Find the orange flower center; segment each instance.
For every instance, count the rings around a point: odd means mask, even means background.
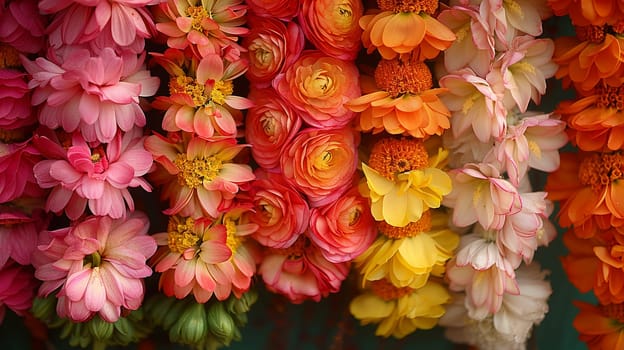
[[[9,45],[3,44],[0,43],[0,68],[9,68],[22,66],[19,57],[19,52],[13,47]]]
[[[168,243],[169,249],[173,252],[182,253],[189,248],[195,246],[199,243],[200,239],[199,235],[194,232],[194,219],[189,217],[185,218],[176,215],[172,215],[169,220],[167,229],[168,237]]]
[[[591,186],[594,190],[599,191],[612,182],[620,179],[623,177],[624,157],[619,153],[613,153],[609,154],[603,153],[598,154],[593,154],[583,159],[580,165],[579,172],[579,178],[582,184]]]
[[[204,183],[213,181],[219,174],[223,166],[223,161],[215,155],[211,155],[206,157],[191,159],[187,159],[186,154],[178,154],[174,162],[175,166],[179,169],[178,175],[177,173],[179,183],[183,186],[187,186],[191,188],[196,188]]]
[[[169,80],[169,89],[170,95],[179,94],[186,94],[191,98],[195,107],[199,107],[207,105],[211,101],[220,105],[225,104],[225,99],[233,93],[233,85],[232,81],[215,81],[211,90],[206,89],[206,85],[199,84],[196,80],[191,77],[183,76],[178,76]]]
[[[400,56],[391,60],[381,60],[376,67],[374,75],[376,84],[382,89],[390,93],[391,96],[396,97],[402,94],[409,93],[416,94],[430,89],[433,85],[431,72],[426,64],[416,59],[413,55],[403,57]]]
[[[593,43],[600,43],[604,41],[606,33],[606,26],[595,26],[591,25],[589,26],[577,26],[575,27],[577,38],[581,41],[587,41]]]
[[[375,170],[388,179],[393,180],[396,174],[425,167],[428,163],[428,154],[421,139],[405,138],[398,139],[394,138],[384,138],[375,143],[371,150],[368,165]]]
[[[600,108],[611,108],[616,109],[620,111],[624,110],[624,87],[598,86],[595,93],[601,95],[596,105]]]
[[[620,20],[611,26],[612,29],[614,33],[619,34],[623,34],[624,32],[624,21]]]
[[[310,242],[308,238],[304,235],[300,235],[298,239],[291,246],[287,248],[267,248],[270,254],[276,254],[283,255],[287,256],[289,260],[297,260],[303,257],[305,252],[306,248],[310,246]]]
[[[428,14],[434,14],[438,7],[438,0],[377,0],[378,7],[383,11],[393,11],[394,13],[405,12],[413,12],[417,13],[424,12]]]
[[[386,301],[395,300],[400,298],[413,292],[415,289],[408,287],[396,287],[390,282],[384,279],[369,282],[369,288],[371,292]]]
[[[237,223],[233,220],[229,218],[225,218],[223,223],[226,228],[227,236],[226,244],[232,252],[236,252],[238,248],[242,245],[243,241],[243,237],[236,235],[237,231]]]
[[[621,323],[624,323],[624,303],[619,303],[621,304],[616,304],[600,305],[598,306],[603,315],[604,315],[611,319],[616,320]]]
[[[380,232],[387,237],[393,239],[400,239],[406,237],[412,237],[417,235],[421,233],[430,231],[432,226],[431,221],[431,212],[432,211],[428,210],[423,213],[421,217],[418,221],[410,223],[404,227],[396,227],[389,224],[384,221],[377,222],[377,227]]]
[[[202,6],[189,6],[186,11],[187,15],[191,18],[192,21],[191,28],[198,31],[203,33],[203,20],[211,18],[209,12]]]

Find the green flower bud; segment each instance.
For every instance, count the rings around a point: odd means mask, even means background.
[[[215,336],[217,340],[221,342],[225,345],[229,345],[231,341],[235,339],[238,330],[234,321],[225,308],[224,303],[218,302],[213,304],[209,307],[207,315],[208,319],[208,327],[211,333]]]
[[[232,296],[227,300],[227,307],[229,312],[233,314],[245,313],[249,311],[252,305],[256,302],[258,298],[258,293],[254,290],[249,290],[242,295],[240,299]]]
[[[190,303],[184,310],[184,311],[176,323],[174,323],[169,332],[170,339],[175,342],[192,345],[198,344],[207,336],[206,317],[206,313],[204,308],[204,304]]]
[[[154,325],[161,326],[167,329],[172,325],[170,324],[165,327],[164,323],[167,316],[171,316],[175,319],[179,318],[179,313],[175,310],[171,308],[176,304],[178,304],[178,300],[174,298],[169,298],[161,294],[157,294],[148,299],[145,303],[144,306],[145,311],[148,316],[148,318],[152,321]]]
[[[47,323],[55,318],[56,314],[56,303],[57,299],[51,296],[46,298],[42,298],[38,297],[34,298],[32,308],[31,306],[31,311],[34,316],[35,317]]]
[[[87,323],[89,330],[93,337],[99,341],[106,341],[112,336],[114,327],[113,323],[102,320],[99,316],[95,316]]]

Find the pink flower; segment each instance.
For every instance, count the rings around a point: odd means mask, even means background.
[[[302,121],[297,112],[284,101],[277,94],[272,88],[260,89],[252,89],[248,97],[253,101],[254,106],[247,111],[245,122],[245,138],[251,146],[251,150],[254,160],[262,167],[266,169],[275,169],[279,167],[279,160],[286,144],[290,143],[300,128]]]
[[[31,308],[35,293],[38,284],[33,275],[33,269],[29,266],[22,266],[10,261],[0,268],[0,324],[3,322],[7,307],[19,315],[24,315]]]
[[[158,9],[161,13],[155,28],[167,37],[167,47],[183,50],[190,47],[197,56],[202,57],[211,54],[217,55],[230,62],[236,62],[240,57],[240,53],[246,50],[236,43],[239,37],[247,34],[249,29],[245,27],[247,7],[243,0],[218,0],[198,2],[194,0],[168,0],[160,3]]]
[[[249,99],[233,95],[233,80],[243,74],[247,67],[246,61],[240,60],[226,65],[220,55],[214,54],[208,54],[199,60],[194,57],[185,56],[183,52],[176,50],[167,50],[164,55],[154,55],[156,61],[160,63],[170,74],[169,89],[170,97],[159,97],[154,103],[154,107],[166,111],[162,124],[163,129],[169,131],[182,131],[194,133],[205,139],[228,138],[237,137],[237,126],[242,120],[241,110],[254,106]]]
[[[164,213],[168,215],[178,214],[182,216],[196,218],[204,216],[218,217],[221,212],[230,205],[232,200],[239,191],[240,187],[246,185],[255,178],[250,166],[246,164],[239,164],[234,162],[234,158],[248,145],[236,144],[236,139],[224,139],[212,142],[195,136],[190,136],[186,134],[171,134],[169,139],[157,134],[148,137],[144,145],[152,154],[156,162],[162,167],[153,179],[158,185],[165,185],[161,192],[161,198],[169,200],[170,206]]]
[[[10,2],[4,11],[0,10],[0,42],[8,44],[12,46],[22,53],[36,53],[42,50],[44,43],[44,34],[45,26],[44,19],[39,12],[36,0],[22,0],[20,1],[14,1]],[[0,7],[5,7],[1,3]]]
[[[145,6],[153,2],[153,0],[43,0],[39,2],[39,8],[43,14],[55,14],[54,18],[48,29],[50,45],[55,48],[67,45],[86,43],[100,36],[110,37],[112,42],[121,47],[129,47],[136,46],[136,41],[142,41],[151,36],[154,26],[150,13]]]
[[[80,134],[74,133],[71,137],[71,144],[66,150],[54,134],[34,136],[36,145],[49,159],[40,161],[33,168],[38,184],[43,188],[53,188],[46,202],[46,210],[57,213],[65,212],[70,219],[76,220],[84,213],[87,205],[93,215],[108,215],[115,219],[123,217],[126,213],[126,206],[133,212],[134,202],[128,188],[141,186],[145,191],[151,191],[151,186],[141,177],[148,172],[153,162],[151,155],[143,146],[144,139],[141,129],[135,128],[124,134],[117,133],[110,144],[87,143]]]
[[[345,107],[345,103],[361,95],[359,83],[359,71],[353,62],[345,61],[325,55],[319,51],[307,51],[302,54],[296,62],[283,73],[278,75],[272,83],[274,88],[282,97],[301,113],[303,120],[311,126],[321,128],[336,128],[346,126],[355,117],[355,113]]]
[[[257,231],[251,236],[262,245],[274,248],[285,248],[291,246],[308,227],[310,215],[308,204],[304,198],[286,182],[281,174],[257,172],[258,179],[251,184],[251,192],[253,197],[254,211],[249,212],[249,220],[259,226]]]
[[[14,129],[34,124],[37,120],[31,109],[30,94],[28,86],[25,80],[25,74],[11,69],[0,69],[0,128],[5,129]]]
[[[33,257],[33,264],[36,268],[35,277],[44,282],[39,289],[39,296],[45,297],[54,293],[58,299],[57,308],[58,315],[76,322],[84,322],[97,313],[106,322],[115,322],[120,318],[121,308],[135,310],[141,305],[144,293],[143,279],[151,275],[152,271],[146,264],[146,260],[156,252],[156,241],[148,234],[149,220],[146,215],[136,212],[117,220],[104,216],[91,216],[68,227],[52,231],[41,231],[38,250]]]
[[[354,60],[357,56],[361,48],[361,40],[362,30],[359,25],[359,21],[364,12],[364,6],[361,0],[301,0],[301,7],[298,18],[306,37],[317,49],[330,56],[344,60]]]
[[[5,144],[0,139],[0,175],[0,203],[6,203],[22,196],[33,197],[43,196],[44,192],[37,184],[33,171],[33,166],[42,159],[40,152],[31,143],[32,139],[28,139],[22,142]],[[12,136],[9,131],[5,136],[11,138]],[[22,136],[17,134],[14,136]]]
[[[298,304],[308,300],[313,300],[317,302],[322,298],[339,291],[342,282],[346,277],[349,271],[349,263],[331,263],[324,258],[319,248],[309,241],[305,235],[301,235],[297,241],[290,247],[282,249],[267,249],[258,270],[268,290],[285,296],[293,303]]]
[[[304,47],[305,41],[305,37],[302,30],[296,22],[290,22],[286,25],[282,22],[274,18],[268,17],[252,17],[249,18],[250,33],[243,39],[242,44],[248,51],[249,67],[246,76],[252,85],[259,87],[266,87],[271,85],[272,80],[295,62],[299,57]]]
[[[377,236],[377,228],[371,213],[368,200],[361,196],[357,187],[353,188],[335,201],[324,206],[312,209],[310,216],[310,225],[309,238],[320,248],[323,255],[327,260],[333,263],[339,263],[353,260],[361,254],[370,246]]]
[[[37,241],[39,232],[47,227],[49,221],[49,217],[40,208],[36,207],[39,203],[29,203],[29,200],[21,199],[16,200],[16,201],[0,206],[0,268],[6,264],[11,259],[21,265],[31,265],[31,256],[37,245]],[[38,200],[30,200],[30,202],[35,202]]]
[[[351,128],[333,129],[329,130],[309,128],[299,132],[290,144],[286,145],[280,161],[282,173],[289,183],[306,195],[312,207],[325,205],[337,199],[351,186],[358,161],[357,148],[359,141],[359,134],[354,133]]]
[[[271,17],[288,22],[295,17],[296,17],[299,11],[300,0],[247,0],[246,2],[253,14],[263,17]]]
[[[468,163],[463,168],[453,169],[449,174],[452,180],[452,191],[443,200],[443,204],[454,209],[452,219],[455,226],[465,227],[477,222],[487,230],[497,230],[503,227],[506,217],[519,212],[522,208],[522,201],[517,189],[509,181],[502,179],[498,170],[490,164],[484,163]]]
[[[143,65],[144,56],[133,60],[127,60],[117,55],[112,48],[106,48],[97,56],[92,55],[87,49],[75,49],[67,48],[58,56],[54,55],[50,60],[40,57],[33,62],[26,59],[22,59],[25,69],[33,76],[28,86],[34,89],[32,100],[33,105],[42,105],[39,117],[40,122],[52,129],[61,127],[68,133],[79,129],[86,141],[110,142],[116,134],[118,128],[128,133],[134,126],[143,127],[146,123],[144,112],[139,104],[139,96],[153,96],[159,85],[159,78],[150,76]]]
[[[259,227],[246,221],[244,214],[250,207],[240,206],[232,209],[216,220],[208,218],[193,219],[176,216],[170,217],[167,232],[159,233],[154,236],[160,247],[153,259],[155,271],[161,272],[159,286],[167,296],[174,296],[181,299],[192,293],[197,302],[205,303],[214,295],[219,300],[226,300],[232,293],[238,298],[249,289],[256,268],[255,257],[252,241],[246,238]]]

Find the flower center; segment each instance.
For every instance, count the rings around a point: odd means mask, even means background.
[[[616,304],[600,305],[598,306],[603,315],[607,316],[608,318],[616,320],[621,323],[624,323],[624,303],[619,303],[621,304]]]
[[[431,210],[426,210],[428,211],[423,212],[421,217],[418,221],[410,223],[403,227],[396,227],[389,224],[384,221],[377,222],[377,227],[380,233],[391,239],[399,239],[407,237],[412,237],[417,235],[421,233],[430,231],[432,226]]]
[[[357,208],[352,208],[348,213],[348,218],[349,226],[355,226],[359,221],[361,217],[362,213],[360,209],[356,207]]]
[[[620,86],[621,87],[613,87],[604,85],[606,86],[598,86],[596,89],[596,93],[600,95],[598,102],[596,103],[597,107],[602,108],[613,108],[619,111],[624,110],[624,88]]]
[[[587,41],[593,43],[601,43],[604,41],[606,33],[606,26],[595,26],[591,25],[589,26],[577,26],[575,27],[577,38],[581,41]]]
[[[0,68],[5,68],[20,67],[21,63],[19,57],[19,52],[12,46],[0,43]]]
[[[315,160],[314,164],[314,168],[318,169],[319,170],[326,170],[330,168],[334,165],[332,159],[333,161],[334,157],[333,152],[336,152],[332,149],[328,150],[324,150]]]
[[[425,167],[428,163],[428,153],[422,141],[418,139],[408,138],[403,138],[399,139],[393,138],[384,138],[374,144],[370,153],[369,166],[388,179],[393,180],[396,174]]]
[[[609,154],[603,153],[598,154],[593,154],[583,159],[580,165],[579,172],[579,176],[580,182],[584,185],[590,185],[595,191],[599,191],[611,183],[624,177],[622,171],[624,167],[624,157],[619,153],[613,153]]]
[[[514,14],[518,17],[520,18],[524,18],[524,14],[521,6],[516,1],[512,0],[503,0],[503,4],[505,9],[510,12]]]
[[[174,79],[170,79],[169,86],[170,95],[179,94],[185,94],[191,97],[195,107],[203,106],[210,100],[210,96],[206,92],[205,86],[196,82],[193,78],[185,76],[178,76]]]
[[[197,158],[191,160],[187,159],[186,154],[178,154],[174,162],[174,163],[180,172],[177,174],[179,183],[184,186],[195,188],[201,185],[205,182],[211,182],[218,176],[223,166],[223,162],[215,155],[211,155],[207,157]]]
[[[94,165],[94,171],[97,173],[102,173],[107,169],[109,164],[107,159],[106,154],[102,146],[97,146],[96,148],[92,149],[92,154],[90,158],[92,162]]]
[[[437,10],[438,6],[438,0],[377,0],[378,7],[383,11],[392,11],[396,13],[403,12],[413,12],[417,13],[424,12],[431,15]]]
[[[341,26],[346,28],[350,27],[353,22],[353,10],[349,3],[338,3],[333,12],[335,23]]]
[[[202,6],[189,6],[186,11],[187,15],[193,20],[191,25],[192,29],[203,32],[203,27],[202,22],[206,19],[211,17],[207,10]]]
[[[210,99],[217,104],[222,105],[225,103],[225,99],[233,93],[233,85],[232,81],[216,81],[210,94]]]
[[[238,247],[243,243],[243,239],[235,234],[237,233],[236,222],[229,218],[224,219],[224,224],[226,228],[227,236],[226,244],[230,249],[233,253],[237,251]]]
[[[372,293],[384,300],[387,301],[395,300],[412,293],[415,289],[408,287],[396,287],[390,282],[384,279],[380,279],[382,280],[370,281],[368,287]]]
[[[374,75],[376,84],[382,89],[388,92],[391,96],[396,97],[402,94],[409,93],[416,94],[429,89],[433,86],[431,71],[425,63],[418,61],[414,55],[409,55],[404,57],[400,56],[391,60],[381,60],[376,67]]]
[[[185,218],[175,215],[170,217],[167,230],[168,234],[168,247],[173,252],[182,253],[189,248],[197,245],[201,238],[194,232],[194,219],[189,217]]]
[[[91,254],[84,257],[83,262],[83,266],[91,265],[89,266],[93,268],[100,266],[101,262],[101,255],[96,251]]]
[[[23,128],[13,129],[12,130],[0,128],[0,142],[7,144],[21,142],[26,140],[32,133],[27,133],[27,129]]]
[[[270,140],[273,141],[273,136],[275,136],[276,132],[276,123],[275,118],[271,115],[267,115],[265,114],[261,119],[261,124],[265,134],[270,137]]]

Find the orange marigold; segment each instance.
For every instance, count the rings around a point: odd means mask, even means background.
[[[624,304],[594,305],[585,302],[575,301],[574,303],[580,310],[579,314],[574,318],[573,325],[580,334],[579,339],[586,342],[590,350],[620,349],[624,348]]]

